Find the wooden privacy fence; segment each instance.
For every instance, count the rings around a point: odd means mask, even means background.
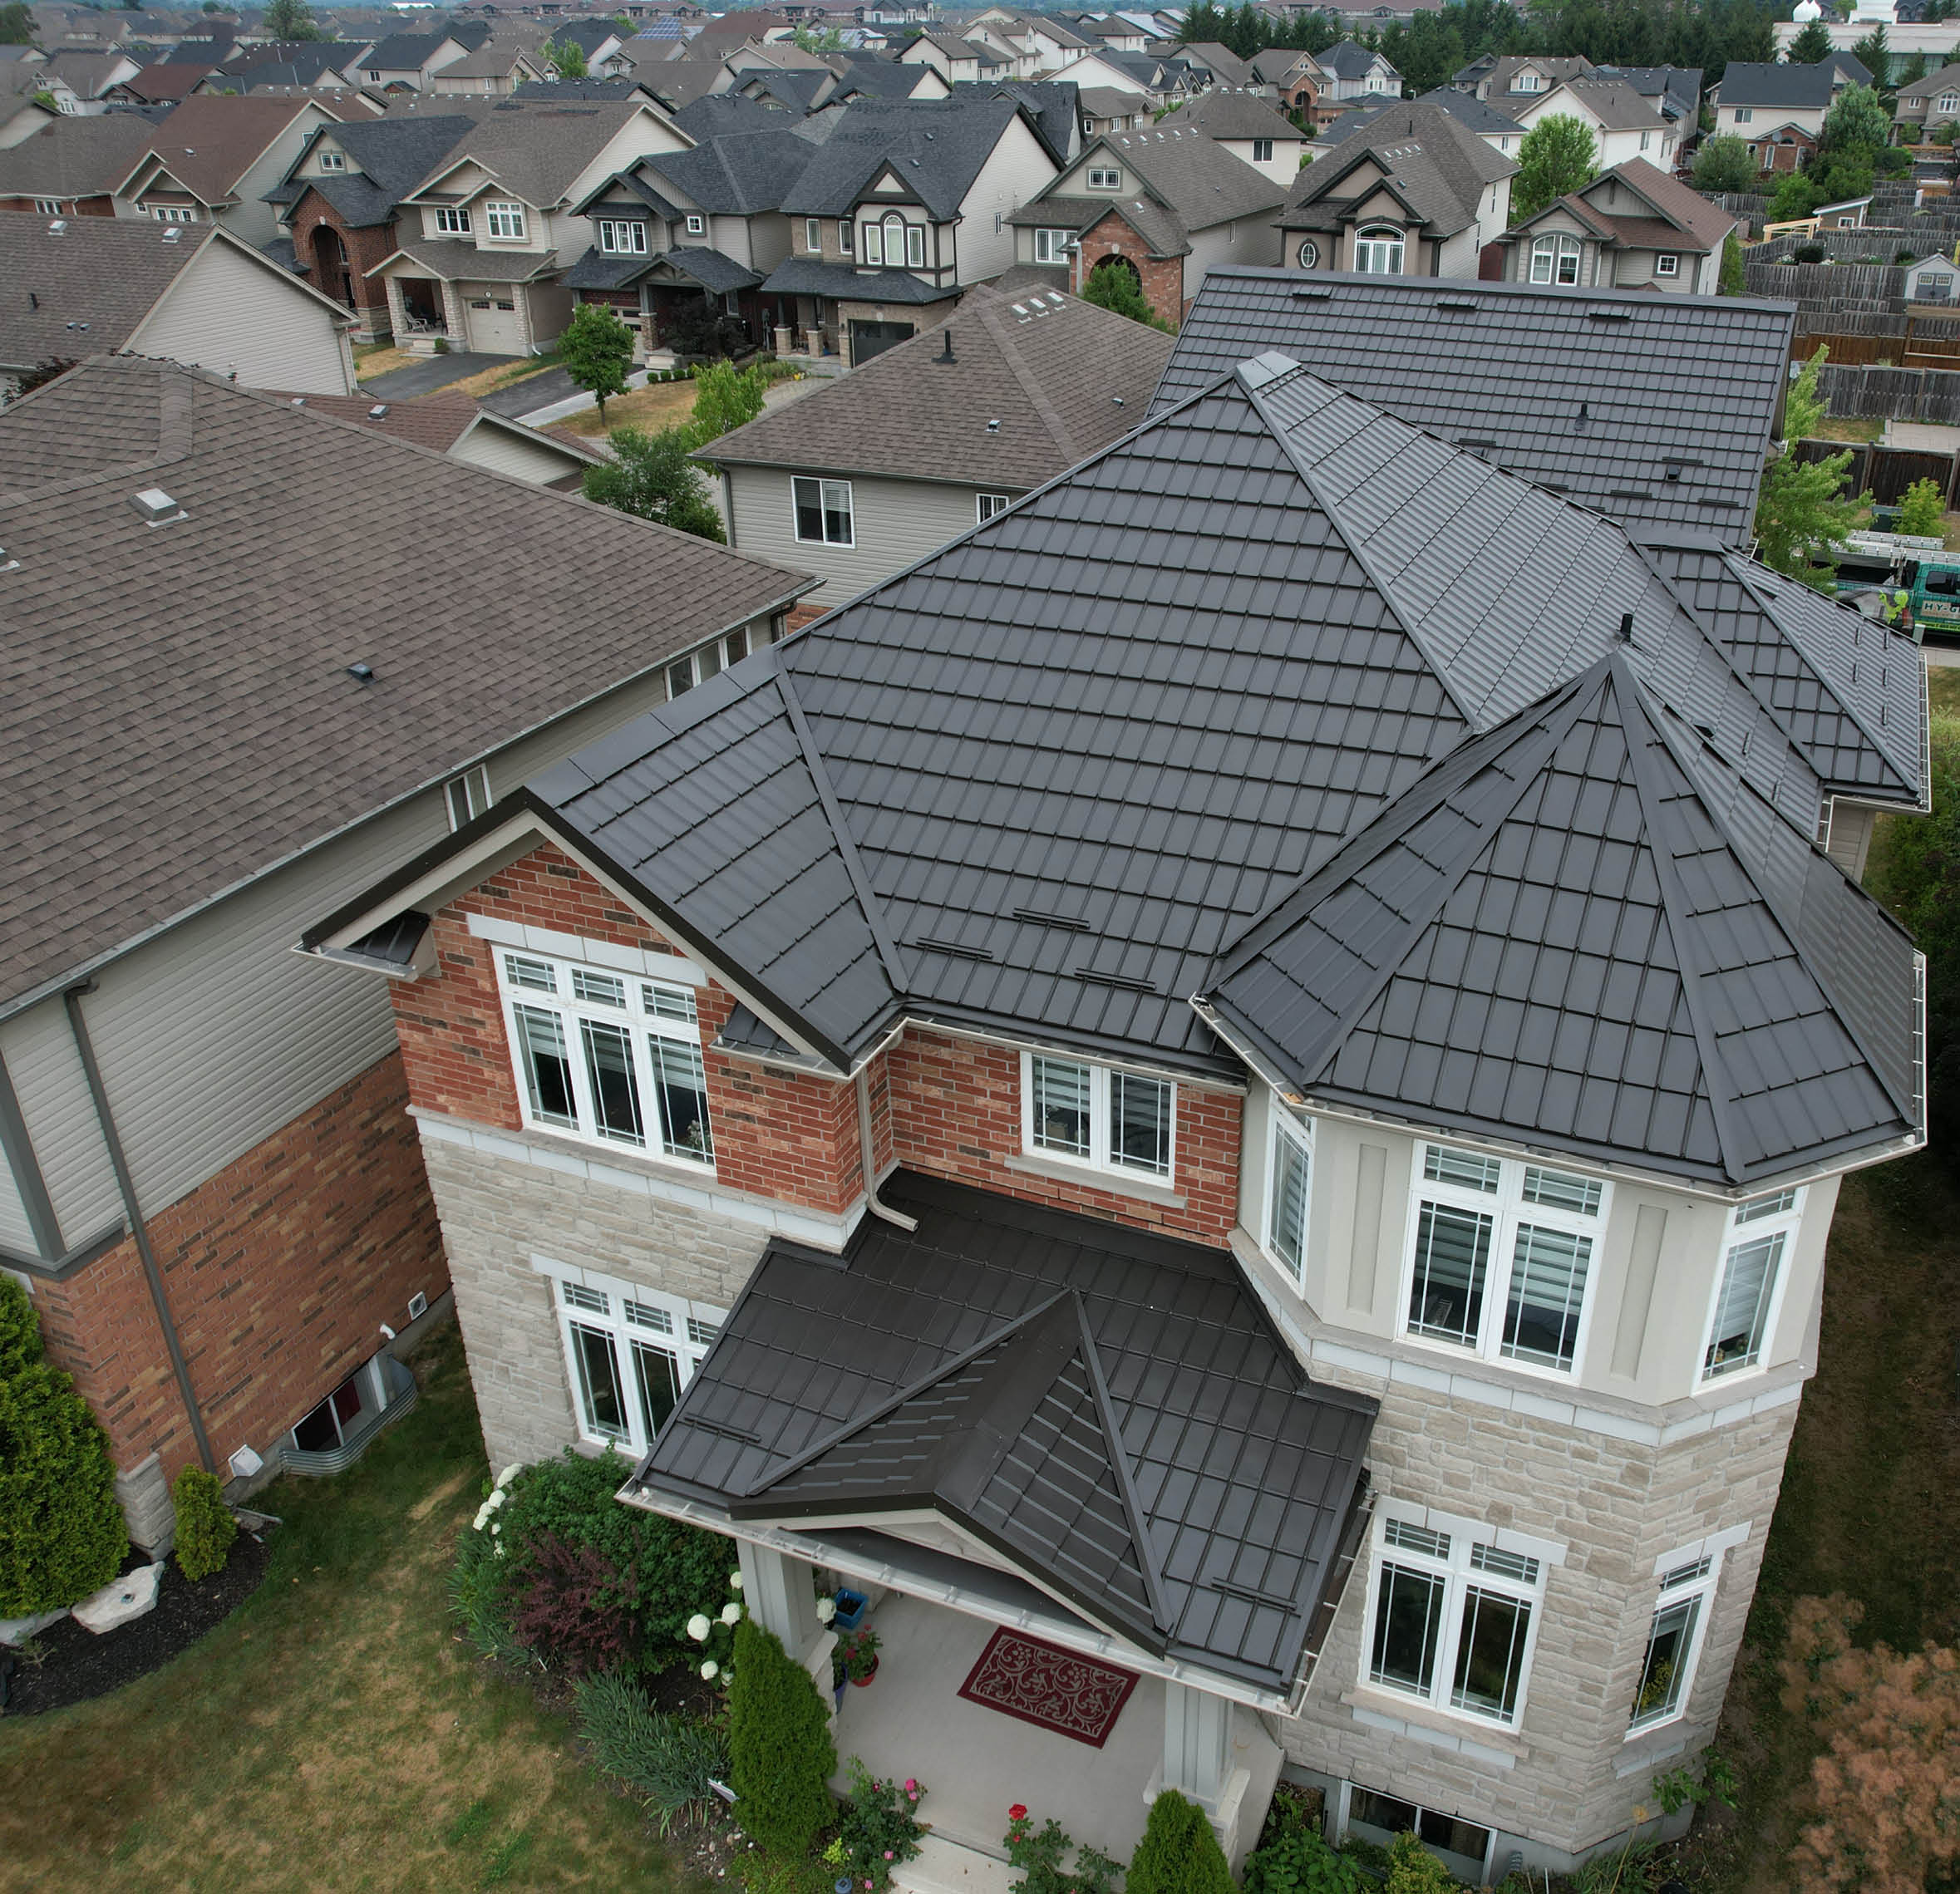
[[[1945,505],[1953,504],[1956,468],[1955,456],[1869,444],[1853,444],[1848,448],[1852,456],[1846,475],[1845,491],[1855,494],[1869,490],[1878,504],[1896,504],[1911,484],[1928,477],[1938,482]],[[1792,450],[1799,461],[1816,461],[1848,450],[1845,443],[1805,439],[1796,443]]]
[[[1876,367],[1840,365],[1834,351],[1819,376],[1819,391],[1828,414],[1843,419],[1913,421],[1946,426],[1960,426],[1960,372],[1903,367]]]

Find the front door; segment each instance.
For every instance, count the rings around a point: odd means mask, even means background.
[[[859,321],[853,319],[849,324],[851,365],[854,367],[912,337],[916,332],[914,325],[906,322]]]
[[[522,354],[525,348],[523,324],[515,298],[522,293],[513,287],[491,286],[465,295],[468,329],[466,345],[472,352],[510,355]]]

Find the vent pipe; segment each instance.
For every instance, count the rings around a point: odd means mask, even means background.
[[[941,352],[932,359],[935,365],[954,365],[956,362],[950,326],[943,331],[943,347]]]

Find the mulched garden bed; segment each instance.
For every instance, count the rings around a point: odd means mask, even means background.
[[[0,1670],[12,1660],[12,1674],[5,1679],[5,1716],[37,1714],[103,1695],[160,1668],[205,1636],[256,1590],[265,1575],[270,1556],[267,1545],[248,1532],[239,1532],[224,1570],[195,1583],[185,1580],[173,1558],[166,1561],[152,1611],[106,1634],[95,1635],[66,1617],[33,1639],[27,1655],[0,1649]],[[148,1562],[135,1553],[123,1569],[132,1570]]]

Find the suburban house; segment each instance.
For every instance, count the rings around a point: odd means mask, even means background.
[[[1553,57],[1540,55],[1487,55],[1457,73],[1452,81],[1453,88],[1509,113],[1569,81],[1587,76],[1594,71],[1592,61],[1583,55]]]
[[[992,80],[953,87],[950,95],[957,101],[1007,100],[1023,106],[1036,133],[1057,167],[1068,164],[1081,148],[1084,135],[1080,90],[1067,81],[1044,80]]]
[[[963,288],[1005,272],[1015,261],[1013,214],[1054,178],[1056,166],[1029,110],[1010,97],[861,102],[850,106],[820,147],[782,204],[790,215],[792,251],[761,285],[764,294],[794,300],[796,327],[807,352],[844,355],[854,367],[947,314]]]
[[[0,533],[11,660],[28,681],[0,703],[0,771],[9,809],[0,985],[0,1264],[27,1281],[48,1347],[106,1426],[134,1537],[154,1548],[169,1532],[168,1481],[189,1463],[248,1479],[267,1467],[332,1471],[413,1389],[386,1348],[446,1293],[447,1277],[385,999],[362,974],[306,965],[288,951],[304,921],[438,840],[509,790],[667,697],[672,670],[712,672],[769,637],[806,581],[742,555],[173,364],[100,357],[0,411]],[[308,520],[304,544],[283,557],[263,533],[272,501]],[[603,597],[567,593],[567,566],[608,573]]]
[[[1399,97],[1403,88],[1401,76],[1385,57],[1347,37],[1313,56],[1327,81],[1321,90],[1319,103],[1322,106],[1349,106],[1356,101]]]
[[[492,28],[487,23],[461,23],[426,34],[391,34],[362,48],[344,68],[346,76],[355,82],[387,91],[422,91],[429,88],[436,74],[481,47],[490,37]]]
[[[135,77],[142,69],[143,61],[121,49],[97,52],[58,47],[50,53],[37,76],[47,82],[57,82],[73,96],[84,108],[106,97],[114,87]]]
[[[761,291],[764,280],[790,253],[790,226],[781,206],[818,149],[790,123],[702,138],[692,150],[654,154],[601,184],[574,209],[590,220],[593,242],[560,279],[580,302],[607,303],[636,328],[643,352],[663,344],[674,317],[708,301],[743,321],[753,342],[766,345],[777,326],[794,320],[793,303]]]
[[[1207,86],[1243,89],[1257,81],[1250,64],[1219,42],[1183,42],[1175,47],[1171,56],[1195,68]]]
[[[146,105],[175,105],[190,95],[216,67],[199,62],[164,61],[145,66],[134,76],[111,87],[107,97],[114,101]]]
[[[1661,66],[1614,66],[1595,68],[1597,77],[1621,79],[1651,103],[1664,120],[1683,128],[1682,138],[1698,136],[1702,73],[1700,69]]]
[[[352,101],[363,96],[358,81],[347,77],[346,69],[368,49],[368,42],[330,42],[254,43],[233,47],[200,85],[202,91],[234,90],[247,96],[263,87],[281,86],[318,91]]]
[[[910,41],[898,56],[901,63],[929,65],[949,85],[995,76],[1024,76],[1016,59],[997,53],[986,44],[937,32],[926,32]]]
[[[47,216],[108,218],[116,215],[115,192],[150,146],[155,127],[136,114],[116,112],[96,116],[46,118],[23,139],[0,148],[0,211],[38,212]]]
[[[1502,156],[1514,160],[1524,135],[1523,129],[1505,113],[1475,98],[1471,93],[1449,88],[1438,88],[1414,101],[1386,101],[1372,106],[1359,106],[1343,111],[1320,127],[1310,150],[1316,163],[1358,133],[1371,130],[1388,116],[1415,105],[1444,112]]]
[[[954,318],[885,352],[863,367],[710,442],[698,456],[718,472],[731,545],[815,575],[820,583],[800,609],[812,617],[883,581],[987,519],[1140,424],[1172,348],[1163,332],[1054,291],[1008,294],[984,287],[967,293]]]
[[[52,218],[37,214],[0,213],[0,279],[10,292],[0,303],[0,389],[37,367],[112,351],[193,364],[251,387],[275,387],[310,395],[347,395],[356,390],[345,311],[221,226],[182,227],[97,217]]]
[[[460,111],[446,116],[353,120],[321,127],[313,133],[283,179],[266,196],[276,206],[298,263],[316,287],[355,313],[357,341],[375,341],[391,334],[392,317],[386,283],[370,273],[396,253],[398,244],[397,222],[404,199],[475,127],[475,119]]]
[[[523,86],[554,81],[558,75],[543,50],[549,36],[540,30],[521,38],[491,38],[461,57],[434,71],[419,90],[433,96],[468,96],[479,98],[509,96]]]
[[[1081,143],[1110,133],[1141,128],[1154,121],[1155,115],[1146,98],[1140,93],[1103,86],[1078,88]]]
[[[1267,100],[1248,91],[1216,86],[1177,107],[1161,125],[1165,127],[1204,133],[1226,150],[1284,189],[1290,189],[1300,169],[1300,158],[1307,141],[1305,135]]]
[[[1005,1783],[1099,1848],[1129,1854],[1159,1787],[1197,1799],[1235,1860],[1256,1837],[1280,1769],[1324,1790],[1336,1838],[1416,1828],[1473,1885],[1686,1828],[1654,1809],[1652,1776],[1710,1742],[1748,1611],[1804,1382],[1839,1178],[1924,1143],[1918,957],[1894,921],[1813,844],[1834,799],[1924,809],[1925,677],[1915,646],[1694,533],[1647,540],[1321,380],[1279,352],[1237,365],[934,556],[505,797],[456,837],[319,914],[300,944],[388,985],[492,1464],[544,1459],[572,1441],[622,1452],[622,1500],[736,1538],[747,1610],[822,1676],[832,1646],[814,1610],[818,1570],[874,1599],[881,1676],[839,1711],[839,1749],[918,1772],[943,1875],[995,1873]],[[1000,1638],[1065,1647],[1127,1693],[1091,1748],[967,1698]],[[1432,357],[1462,340],[1432,308]]]
[[[536,100],[513,97],[472,114],[472,128],[402,199],[395,253],[367,273],[386,287],[394,337],[506,355],[538,352],[554,341],[570,318],[574,296],[558,279],[587,245],[589,231],[576,209],[602,183],[651,152],[686,149],[691,142],[657,106],[636,101],[581,101],[561,105],[547,95]],[[433,101],[438,113],[451,101]]]
[[[1655,105],[1622,79],[1589,76],[1562,82],[1517,107],[1505,106],[1526,134],[1550,116],[1576,119],[1593,134],[1596,165],[1606,170],[1642,156],[1661,169],[1672,170],[1680,134],[1675,125],[1662,117]]]
[[[1738,221],[1701,194],[1637,158],[1606,172],[1504,234],[1504,279],[1539,285],[1656,290],[1672,294],[1711,297],[1717,293],[1724,244]]]
[[[150,140],[114,191],[116,214],[182,224],[218,223],[247,242],[262,247],[280,235],[277,210],[266,197],[283,180],[302,149],[321,127],[339,122],[332,104],[315,95],[293,97],[199,96],[185,100],[160,125],[150,128]]]
[[[1924,134],[1960,118],[1960,64],[1945,64],[1918,81],[1898,87],[1894,116],[1904,143],[1919,141],[1907,133]]]
[[[1312,55],[1293,49],[1270,48],[1256,54],[1249,62],[1256,85],[1268,89],[1283,110],[1296,114],[1308,123],[1317,123],[1317,107],[1322,90],[1327,86],[1327,77]]]
[[[1285,199],[1287,184],[1236,157],[1205,130],[1184,129],[1181,110],[1153,127],[1105,135],[1086,144],[1078,159],[1012,216],[1018,239],[1017,261],[1026,264],[1069,264],[1071,288],[1079,292],[1096,265],[1112,258],[1133,273],[1155,314],[1175,325],[1208,270],[1230,263],[1265,264],[1278,261],[1274,218]]]
[[[1773,135],[1786,129],[1805,138],[1813,149],[1831,103],[1849,86],[1870,83],[1870,71],[1848,52],[1836,52],[1827,60],[1810,65],[1745,61],[1730,61],[1719,84],[1708,88],[1707,99],[1715,113],[1716,134],[1734,134],[1760,150]],[[1795,168],[1795,159],[1788,166],[1779,162],[1774,169]]]
[[[1475,278],[1484,245],[1504,232],[1509,218],[1510,182],[1518,167],[1440,105],[1419,99],[1392,106],[1362,130],[1344,140],[1299,176],[1278,219],[1283,262],[1299,269],[1397,276]]]
[[[441,390],[406,401],[378,401],[371,396],[287,396],[288,405],[391,440],[408,442],[469,465],[504,474],[529,484],[574,494],[581,491],[584,472],[592,466],[608,464],[607,455],[568,431],[540,430],[501,415],[454,390]]]
[[[1184,61],[1150,53],[1133,54],[1098,47],[1076,56],[1046,76],[1076,85],[1081,89],[1109,88],[1135,93],[1146,99],[1153,110],[1180,97],[1187,97],[1203,89],[1204,81]]]
[[[51,108],[42,97],[28,91],[7,93],[0,84],[0,152],[12,148],[59,121],[59,107]],[[5,73],[0,70],[0,81],[4,81]]]
[[[1696,533],[1733,548],[1749,545],[1765,458],[1780,430],[1795,313],[1791,304],[1368,275],[1321,275],[1307,284],[1293,271],[1214,270],[1188,312],[1152,412],[1194,395],[1260,347],[1276,347],[1328,381],[1529,482],[1625,524],[1633,532]],[[1854,848],[1853,829],[1839,824],[1832,847]]]

